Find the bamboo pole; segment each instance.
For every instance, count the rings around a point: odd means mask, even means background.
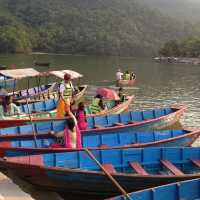
[[[95,157],[89,149],[85,148],[84,150],[90,157],[91,158],[96,162],[96,163],[102,170],[109,179],[117,188],[128,200],[132,200],[132,198],[130,196],[123,188],[113,177],[101,164]]]
[[[34,138],[35,145],[37,148],[37,139],[36,135],[35,126],[34,126],[30,112],[29,105],[28,104],[28,100],[26,97],[26,102],[28,111],[28,115],[32,126]]]

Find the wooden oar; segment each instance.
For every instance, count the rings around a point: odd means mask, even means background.
[[[29,105],[28,104],[28,100],[26,97],[26,102],[28,111],[28,115],[31,123],[33,132],[35,145],[37,148],[37,139],[36,135],[35,126],[34,126],[30,112]]]
[[[89,149],[85,148],[84,150],[96,163],[102,170],[105,174],[110,180],[117,188],[128,200],[133,200],[130,196],[123,188],[113,177],[101,164],[95,157]]]

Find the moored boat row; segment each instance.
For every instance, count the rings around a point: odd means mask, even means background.
[[[18,105],[22,114],[6,116],[0,120],[0,160],[1,168],[10,170],[18,176],[35,185],[42,189],[54,191],[64,194],[81,195],[91,196],[92,199],[98,199],[107,198],[117,195],[124,194],[126,199],[131,199],[133,195],[126,193],[152,187],[184,180],[195,178],[200,178],[200,149],[190,147],[200,135],[200,129],[182,128],[174,130],[172,129],[179,121],[186,109],[186,106],[180,105],[137,111],[128,110],[135,97],[133,95],[118,99],[116,93],[102,88],[100,98],[98,92],[92,101],[93,107],[88,104],[85,104],[84,111],[87,127],[79,131],[80,139],[76,128],[75,130],[76,146],[69,145],[71,131],[69,123],[71,119],[71,111],[77,114],[77,107],[76,103],[84,96],[87,85],[77,86],[77,92],[70,97],[65,98],[65,94],[61,94],[61,83],[55,82],[55,83],[39,86],[9,93]],[[62,79],[71,78],[79,78],[83,76],[71,70],[62,70],[60,71],[51,71],[47,73],[40,73],[34,76],[53,75]],[[63,110],[65,114],[62,117],[58,116],[58,107],[60,102],[63,102]],[[99,105],[103,97],[103,107],[95,112],[92,108]],[[134,85],[126,83],[119,86]],[[132,80],[135,84],[136,75]],[[72,92],[69,87],[67,93]],[[102,91],[107,92],[106,96]],[[121,196],[116,198],[125,198]],[[109,99],[108,96],[113,98]]]

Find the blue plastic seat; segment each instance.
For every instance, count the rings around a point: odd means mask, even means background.
[[[27,105],[26,103],[23,107],[24,107],[24,112],[27,113],[32,113],[33,109],[34,111],[33,103],[31,103]]]
[[[24,134],[31,133],[29,134],[33,133],[33,128],[34,124],[33,126],[31,125],[26,125],[22,126],[19,126],[19,127],[20,134]]]
[[[51,122],[51,124],[53,131],[57,132],[62,131],[63,131],[65,127],[65,123],[67,123],[63,120],[64,121],[57,121]]]
[[[156,132],[158,131],[154,132],[155,141],[167,139],[172,137],[170,129],[169,131],[162,131]]]

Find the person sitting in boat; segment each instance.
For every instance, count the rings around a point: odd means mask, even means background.
[[[78,108],[76,113],[76,117],[78,124],[79,129],[82,130],[86,130],[87,128],[87,121],[86,116],[85,107],[83,102],[81,102],[78,104]]]
[[[20,114],[20,109],[13,103],[12,102],[12,96],[7,95],[3,98],[2,105],[0,105],[0,118],[4,118],[6,116],[10,116],[18,114]]]
[[[116,79],[117,81],[122,80],[122,79],[123,74],[120,69],[118,69],[118,71],[116,73]]]
[[[131,72],[131,80],[134,80],[136,77],[137,76],[133,73],[135,72]]]
[[[126,95],[124,93],[124,89],[121,87],[120,86],[118,93],[119,99],[120,97],[119,103],[124,102],[126,99]]]
[[[78,125],[76,118],[70,110],[66,115],[68,118],[66,121],[66,126],[64,130],[64,132],[59,132],[55,134],[56,137],[58,142],[56,143],[51,144],[50,147],[55,148],[70,148],[68,149],[82,148],[81,137],[81,133],[79,128]]]
[[[105,109],[105,107],[103,103],[103,99],[101,95],[97,94],[99,95],[97,95],[93,98],[92,103],[89,107],[93,115],[94,114],[95,114]]]
[[[126,80],[130,80],[131,76],[128,70],[127,70],[124,76],[125,81]]]

